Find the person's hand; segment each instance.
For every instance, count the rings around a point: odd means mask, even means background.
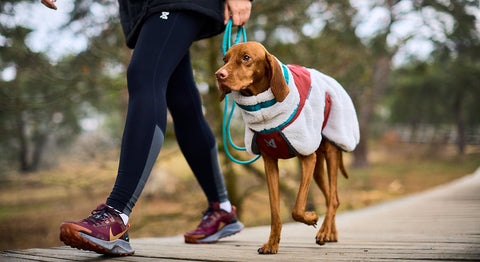
[[[43,4],[47,7],[51,9],[52,9],[56,10],[57,8],[55,4],[53,4],[57,1],[55,0],[41,0],[42,5]]]
[[[251,1],[249,0],[225,0],[225,8],[224,15],[225,23],[226,25],[231,17],[233,24],[231,25],[236,26],[243,26],[246,24],[249,19],[251,10]],[[41,0],[44,1],[46,0]]]

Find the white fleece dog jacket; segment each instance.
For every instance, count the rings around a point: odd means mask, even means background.
[[[320,145],[322,136],[345,151],[349,152],[354,150],[360,140],[359,126],[353,102],[341,85],[334,79],[316,70],[294,65],[284,66],[279,60],[290,91],[284,101],[278,103],[270,89],[255,96],[243,96],[239,91],[232,91],[232,97],[240,108],[245,124],[245,145],[248,152],[252,154],[260,154],[259,148],[271,155],[280,158],[290,158],[296,154],[309,155],[316,151]],[[330,112],[325,113],[326,105]]]

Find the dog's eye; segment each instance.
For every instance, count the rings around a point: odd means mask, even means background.
[[[250,61],[251,59],[251,57],[249,55],[245,54],[242,59],[245,61]]]
[[[226,64],[228,61],[226,58],[223,58],[223,62]]]

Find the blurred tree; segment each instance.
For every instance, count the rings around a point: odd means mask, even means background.
[[[480,86],[479,82],[480,64],[480,28],[478,28],[479,19],[478,15],[480,6],[480,0],[463,1],[457,0],[443,1],[427,0],[418,2],[419,7],[429,7],[433,8],[438,12],[451,16],[453,21],[452,30],[444,30],[447,40],[442,42],[436,41],[437,49],[436,55],[444,70],[443,74],[447,76],[446,83],[443,87],[447,89],[449,94],[446,98],[446,104],[451,110],[454,116],[453,121],[457,128],[457,145],[459,154],[464,154],[466,141],[465,133],[467,127],[472,127],[479,124],[479,118],[477,113],[479,108],[478,103],[473,101],[480,99]]]
[[[440,35],[444,36],[444,39],[431,38],[436,47],[430,62],[418,62],[412,65],[408,65],[398,70],[392,82],[395,87],[392,96],[392,120],[402,123],[409,122],[414,131],[419,124],[427,124],[435,126],[444,125],[456,125],[458,154],[464,154],[466,142],[466,132],[478,130],[480,119],[478,114],[480,107],[477,102],[480,97],[480,42],[478,25],[478,19],[474,13],[479,11],[479,1],[416,1],[418,9],[430,9],[451,19],[440,28]],[[425,20],[424,22],[431,27],[436,26],[437,20]]]
[[[318,50],[317,68],[334,77],[340,82],[351,96],[356,108],[360,126],[361,141],[353,153],[354,159],[354,166],[359,167],[368,165],[368,152],[367,143],[370,137],[370,127],[372,123],[372,119],[377,101],[382,95],[382,91],[383,87],[381,82],[375,82],[375,77],[381,75],[387,77],[390,69],[390,61],[393,54],[386,52],[385,48],[374,49],[368,46],[368,41],[364,41],[355,33],[359,23],[356,19],[358,12],[356,8],[352,7],[350,1],[325,1],[326,5],[321,13],[323,17],[327,17],[324,28],[319,36],[310,40],[312,47],[308,50]],[[382,41],[383,38],[377,36],[378,40],[373,39],[369,41]],[[384,55],[375,55],[374,52],[382,52]],[[382,71],[383,73],[379,73],[376,71]]]
[[[58,142],[62,142],[62,139],[68,140],[70,136],[81,131],[77,121],[82,115],[71,105],[75,103],[76,96],[72,97],[67,95],[69,91],[69,80],[57,81],[59,70],[66,71],[64,67],[58,67],[51,64],[43,54],[32,52],[25,44],[25,38],[31,30],[21,27],[8,28],[0,27],[0,34],[7,39],[7,44],[0,47],[0,69],[10,68],[16,74],[11,81],[0,80],[0,103],[1,139],[2,145],[0,149],[4,157],[15,157],[19,164],[19,171],[24,172],[36,171],[40,163],[42,154],[49,139],[55,132],[58,137]]]
[[[92,19],[88,25],[93,27],[92,23],[96,22],[97,30],[91,35],[87,49],[77,54],[69,55],[61,59],[57,62],[53,62],[43,54],[31,51],[25,41],[31,29],[13,25],[7,21],[0,24],[0,35],[4,40],[0,48],[0,72],[7,70],[14,72],[12,79],[0,79],[0,131],[2,135],[0,139],[0,151],[4,160],[18,159],[20,172],[30,172],[35,171],[39,168],[45,148],[48,142],[53,142],[60,145],[65,142],[73,142],[74,138],[81,130],[80,122],[93,108],[98,112],[119,112],[121,89],[126,85],[122,72],[124,71],[128,62],[129,52],[124,46],[121,30],[117,21],[112,21],[109,16],[103,19]],[[1,2],[0,8],[8,15],[14,15],[15,5],[23,1],[17,1],[13,4],[8,2]],[[112,111],[112,105],[119,105],[116,109]],[[72,14],[75,19],[80,16]]]
[[[419,62],[406,65],[396,70],[393,74],[392,83],[395,87],[390,90],[389,105],[391,113],[390,122],[408,126],[412,129],[410,140],[415,140],[417,136],[417,131],[420,126],[426,123],[438,126],[445,123],[445,119],[452,119],[452,114],[445,105],[445,98],[450,95],[443,86],[448,85],[442,72],[443,70],[434,64],[419,61]]]
[[[15,10],[14,8],[15,4],[19,3],[20,2],[33,2],[37,0],[2,0],[0,3],[0,13],[11,15],[13,15]]]

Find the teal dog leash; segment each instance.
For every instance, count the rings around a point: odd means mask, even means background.
[[[223,114],[222,128],[224,149],[228,157],[234,162],[238,164],[248,164],[252,163],[258,159],[261,155],[258,155],[252,159],[247,161],[243,161],[235,159],[230,153],[228,147],[229,143],[234,149],[241,151],[246,151],[246,148],[235,145],[231,137],[230,130],[231,120],[235,107],[235,103],[236,102],[232,101],[232,107],[229,114],[228,112],[229,102],[229,96],[230,95],[226,94],[225,99],[224,116]],[[232,20],[228,20],[230,21],[227,23],[224,35],[222,47],[223,55],[225,55],[227,51],[231,46],[231,38]],[[238,27],[236,38],[234,44],[238,44],[242,36],[245,43],[247,41],[246,32],[244,27]],[[227,145],[227,140],[229,141]]]

